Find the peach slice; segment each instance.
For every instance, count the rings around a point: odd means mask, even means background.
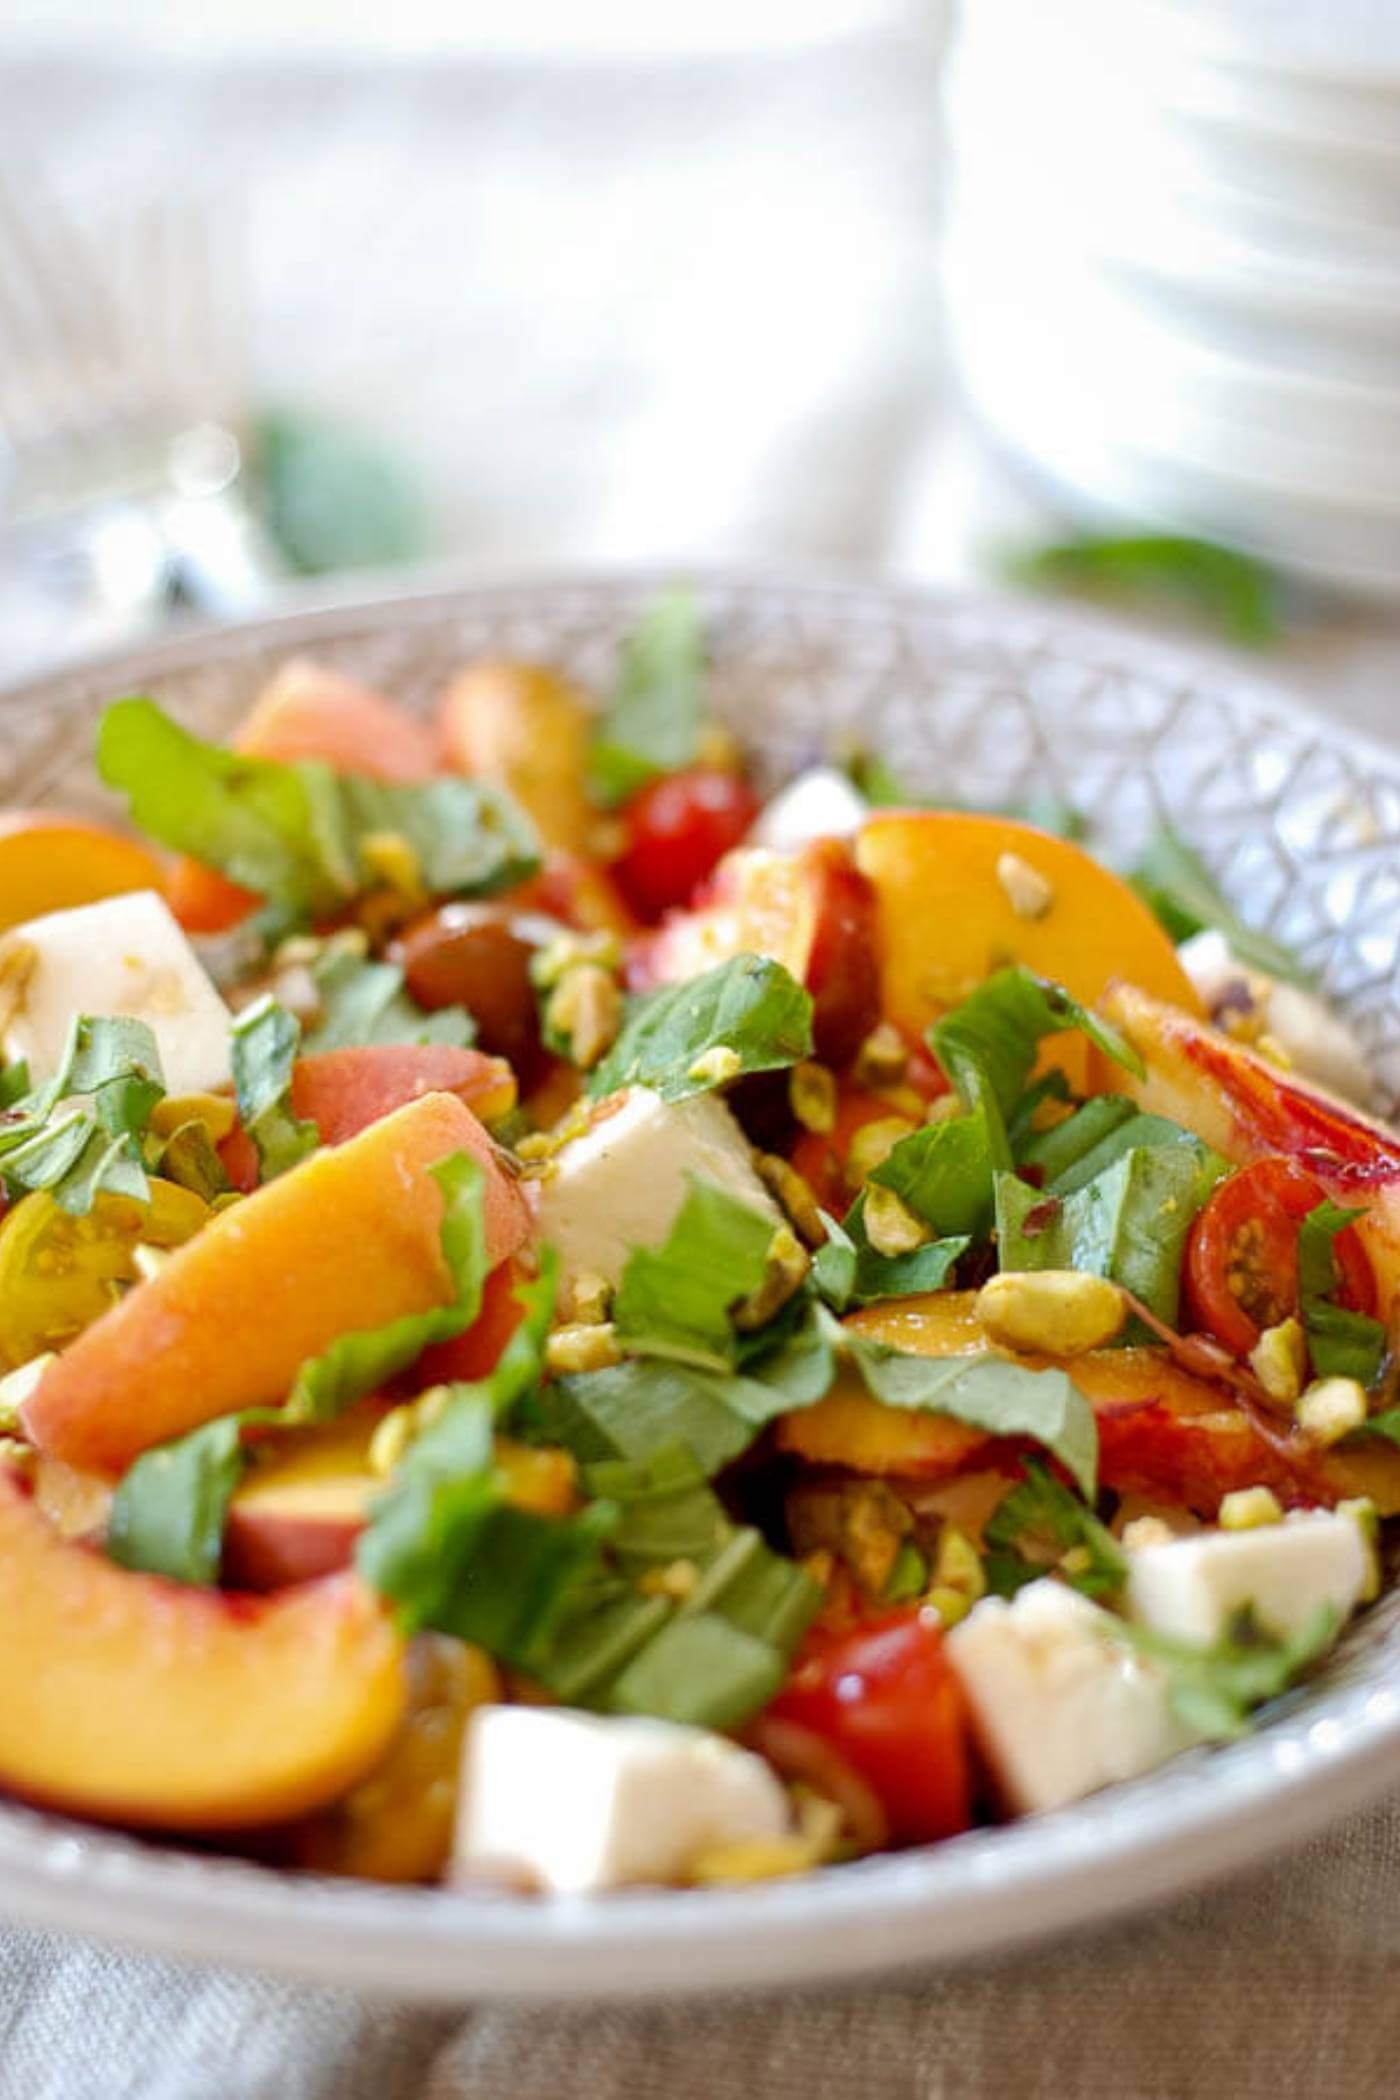
[[[315,1579],[348,1567],[371,1500],[386,1484],[370,1467],[368,1445],[385,1411],[380,1403],[365,1403],[337,1422],[283,1435],[271,1447],[264,1463],[256,1460],[233,1498],[226,1523],[222,1569],[224,1581],[235,1589],[264,1592]]]
[[[494,1261],[515,1250],[529,1233],[529,1216],[518,1188],[504,1173],[485,1129],[457,1098],[435,1092],[400,1108],[342,1146],[326,1148],[221,1215],[87,1329],[51,1364],[23,1411],[27,1433],[41,1449],[84,1471],[119,1475],[142,1451],[222,1414],[283,1401],[302,1365],[343,1334],[368,1330],[449,1304],[453,1287],[439,1243],[444,1200],[429,1168],[456,1152],[469,1152],[484,1166],[487,1243]]]
[[[486,659],[461,670],[444,691],[438,710],[438,746],[442,763],[449,769],[487,779],[508,790],[532,819],[546,845],[567,854],[586,855],[597,817],[585,791],[591,716],[585,699],[557,673],[539,664]]]
[[[114,895],[162,888],[163,869],[146,847],[134,840],[80,817],[44,812],[15,812],[0,816],[0,931],[46,914],[89,904]]]
[[[877,813],[863,826],[856,843],[856,863],[872,881],[877,899],[883,1012],[913,1038],[948,1008],[959,1003],[996,968],[1017,961],[1060,983],[1085,1005],[1095,1005],[1111,979],[1123,978],[1197,1013],[1200,1005],[1164,929],[1127,885],[1078,846],[1023,823],[993,816],[931,811]],[[1063,1037],[1046,1046],[1048,1057],[1082,1085],[1091,1068],[1083,1038]],[[1108,1078],[1094,1064],[1095,1084],[1118,1084],[1117,1067]]]
[[[722,859],[697,907],[673,913],[634,952],[631,975],[636,989],[685,980],[743,953],[763,954],[781,963],[814,997],[814,1035],[821,1055],[837,1063],[850,1057],[878,1018],[878,971],[875,941],[875,896],[870,884],[855,866],[844,842],[823,838],[792,854],[740,847]]]
[[[1187,1373],[1156,1346],[1089,1351],[1064,1365],[1094,1409],[1100,1434],[1100,1479],[1116,1491],[1150,1494],[1212,1516],[1225,1492],[1256,1484],[1270,1484],[1285,1502],[1330,1503],[1350,1495],[1370,1494],[1383,1514],[1400,1513],[1400,1452],[1393,1447],[1341,1449],[1288,1461],[1260,1436],[1247,1415],[1218,1388]],[[942,1480],[1017,1449],[942,1414],[891,1408],[875,1400],[851,1373],[818,1405],[782,1418],[778,1432],[779,1447],[812,1464],[922,1482]],[[1010,1354],[990,1344],[976,1315],[974,1293],[949,1291],[888,1302],[852,1315],[846,1324],[855,1332],[910,1354],[947,1357],[984,1352]],[[1017,1360],[1043,1366],[1052,1359],[1021,1356]]]
[[[1358,1226],[1377,1276],[1383,1314],[1389,1316],[1400,1302],[1400,1137],[1353,1106],[1287,1074],[1250,1049],[1192,1016],[1147,995],[1133,983],[1112,986],[1101,1007],[1139,1052],[1147,1069],[1143,1081],[1124,1078],[1124,1088],[1145,1108],[1178,1121],[1232,1161],[1243,1165],[1268,1154],[1286,1154],[1307,1166],[1337,1203],[1367,1209]]]
[[[0,1781],[26,1799],[103,1821],[180,1831],[233,1831],[301,1816],[339,1797],[371,1769],[395,1733],[406,1703],[403,1646],[385,1609],[355,1577],[334,1578],[266,1601],[232,1597],[121,1570],[89,1547],[64,1539],[46,1520],[11,1473],[0,1474],[0,1608],[8,1630],[0,1667]]]

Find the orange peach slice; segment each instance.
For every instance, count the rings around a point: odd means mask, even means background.
[[[591,718],[585,701],[565,680],[545,666],[511,661],[481,661],[462,670],[444,691],[438,711],[438,741],[442,764],[451,769],[490,780],[509,791],[531,817],[546,845],[568,854],[586,855],[596,817],[585,788]]]
[[[449,1304],[453,1287],[439,1243],[444,1201],[429,1168],[456,1152],[472,1153],[484,1167],[487,1241],[498,1259],[520,1244],[530,1225],[519,1190],[500,1168],[490,1139],[472,1113],[453,1096],[431,1093],[376,1122],[344,1146],[326,1148],[220,1216],[173,1255],[168,1264],[106,1312],[52,1363],[23,1411],[27,1432],[39,1448],[86,1472],[119,1474],[144,1450],[224,1413],[283,1401],[302,1365],[343,1334],[375,1328]]]
[[[89,904],[113,895],[162,888],[163,871],[149,851],[136,841],[80,817],[44,812],[16,812],[0,816],[0,931],[49,913]]]
[[[0,1669],[0,1782],[24,1798],[96,1819],[169,1830],[228,1831],[279,1822],[332,1802],[371,1769],[396,1731],[405,1703],[403,1648],[386,1611],[354,1577],[338,1578],[266,1601],[237,1598],[127,1572],[53,1530],[11,1473],[0,1475],[0,1609],[8,1629]]]
[[[961,1002],[988,974],[1009,963],[1021,963],[1062,984],[1083,1004],[1094,1005],[1112,979],[1127,979],[1194,1012],[1200,1005],[1170,940],[1148,909],[1124,882],[1075,844],[1006,818],[961,813],[892,811],[869,818],[856,840],[856,860],[876,891],[883,1013],[911,1036],[918,1036],[946,1009]],[[1082,1084],[1089,1070],[1088,1045],[1067,1036],[1048,1045],[1048,1056]],[[1095,1067],[1095,1084],[1108,1083]]]

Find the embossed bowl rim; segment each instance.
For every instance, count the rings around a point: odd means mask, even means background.
[[[0,1804],[0,1905],[11,1918],[185,1960],[223,1963],[410,2000],[609,1999],[811,1984],[982,1956],[1137,1908],[1293,1846],[1385,1790],[1400,1770],[1400,1596],[1393,1592],[1367,1616],[1314,1684],[1280,1702],[1254,1735],[1218,1750],[1189,1753],[1153,1774],[1047,1816],[973,1833],[935,1848],[868,1860],[802,1879],[713,1891],[632,1891],[597,1900],[538,1901],[447,1889],[402,1889],[295,1874],[110,1833],[19,1805]],[[1047,659],[1092,672],[1104,664],[1217,702],[1243,734],[1317,738],[1324,725],[1307,708],[1221,652],[1180,647],[1094,617],[974,593],[897,588],[822,577],[699,571],[698,582],[719,624],[764,612],[819,631],[838,656],[875,633],[966,627],[993,638],[1005,669]],[[542,631],[586,615],[615,633],[661,576],[632,572],[392,588],[370,598],[315,591],[269,617],[122,650],[0,694],[0,762],[9,722],[36,708],[87,713],[98,698],[152,684],[162,690],[216,662],[235,665],[319,643],[351,662],[358,643],[438,629],[445,646],[458,620],[489,628],[523,616]],[[1400,755],[1375,741],[1326,728],[1331,744],[1400,793]]]

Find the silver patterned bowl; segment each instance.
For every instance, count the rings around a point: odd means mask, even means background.
[[[12,1917],[157,1951],[419,1998],[599,1998],[818,1981],[984,1953],[1135,1907],[1295,1843],[1400,1778],[1400,1590],[1368,1612],[1309,1687],[1278,1703],[1245,1741],[1181,1757],[1157,1773],[1051,1815],[799,1879],[739,1889],[552,1901],[335,1882],[111,1835],[20,1807],[0,1806],[0,1906]],[[1400,755],[1335,729],[1233,666],[1086,620],[981,598],[825,583],[712,578],[701,587],[712,623],[718,702],[771,783],[823,751],[855,743],[885,756],[917,789],[991,803],[1049,790],[1089,813],[1096,846],[1126,853],[1165,815],[1202,850],[1243,912],[1291,942],[1358,1026],[1390,1091],[1400,1091]],[[106,699],[145,690],[207,734],[227,731],[273,665],[306,649],[421,708],[462,660],[483,653],[545,657],[599,689],[655,578],[493,584],[294,611],[247,626],[177,638],[0,696],[0,806],[104,806],[89,763],[93,722]]]

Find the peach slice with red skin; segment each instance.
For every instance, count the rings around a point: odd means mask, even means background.
[[[441,1250],[442,1192],[429,1169],[451,1155],[466,1151],[483,1166],[487,1247],[493,1263],[519,1248],[530,1233],[530,1218],[518,1187],[499,1166],[491,1139],[471,1112],[453,1096],[434,1092],[397,1110],[340,1147],[327,1147],[218,1217],[85,1331],[51,1364],[22,1412],[27,1433],[42,1450],[84,1471],[118,1475],[143,1451],[228,1412],[283,1402],[302,1365],[343,1334],[369,1330],[450,1304],[454,1286]]]
[[[843,842],[823,838],[790,855],[757,848],[738,848],[720,863],[696,906],[668,915],[654,935],[642,938],[633,951],[630,974],[634,989],[643,990],[688,979],[740,954],[751,953],[776,959],[811,993],[814,1005],[814,1032],[819,1053],[837,1064],[851,1056],[879,1017],[874,893]]]
[[[437,713],[438,754],[442,767],[491,781],[509,791],[528,814],[546,845],[566,855],[588,855],[597,817],[586,790],[591,714],[581,694],[549,667],[520,661],[481,660],[462,669],[444,690]]]
[[[1230,1160],[1242,1165],[1271,1154],[1285,1154],[1310,1170],[1337,1204],[1366,1209],[1357,1225],[1376,1274],[1382,1313],[1389,1316],[1400,1302],[1400,1137],[1351,1105],[1287,1074],[1246,1046],[1127,983],[1114,984],[1100,1004],[1142,1057],[1147,1072],[1141,1081],[1124,1074],[1122,1086],[1145,1108],[1181,1123]]]
[[[1155,1346],[1095,1350],[1063,1364],[1094,1410],[1099,1432],[1099,1473],[1103,1484],[1118,1491],[1142,1493],[1213,1516],[1224,1494],[1250,1485],[1267,1484],[1289,1505],[1335,1502],[1348,1496],[1370,1494],[1383,1514],[1400,1513],[1400,1451],[1386,1444],[1373,1451],[1343,1449],[1285,1459],[1223,1390],[1189,1374]],[[779,1447],[811,1464],[925,1484],[1004,1460],[1010,1466],[1027,1447],[989,1435],[938,1412],[897,1409],[879,1403],[850,1375],[816,1406],[782,1418],[778,1432]],[[1008,1352],[994,1347],[980,1327],[973,1293],[948,1291],[887,1302],[852,1315],[846,1324],[856,1333],[911,1354],[939,1357]],[[1017,1360],[1044,1367],[1054,1359],[1018,1355]]]
[[[12,1472],[0,1468],[0,1604],[7,1630],[0,1670],[0,1782],[26,1800],[103,1821],[171,1831],[236,1831],[304,1815],[339,1797],[373,1767],[394,1735],[406,1704],[403,1645],[386,1610],[354,1576],[339,1577],[264,1600],[229,1595],[122,1570],[90,1547],[64,1538],[47,1521]]]

